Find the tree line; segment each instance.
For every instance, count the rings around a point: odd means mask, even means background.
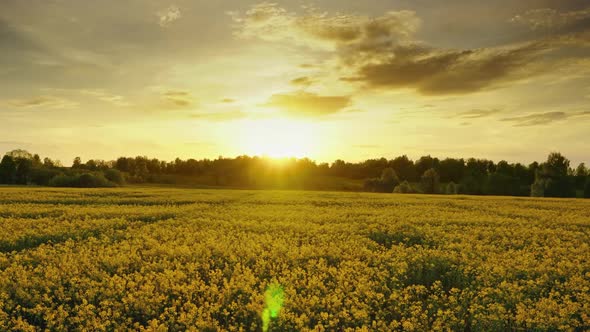
[[[558,152],[551,152],[544,163],[534,162],[528,165],[504,161],[496,162],[486,159],[438,158],[427,155],[413,161],[405,155],[389,160],[385,158],[371,159],[356,163],[337,160],[332,163],[318,163],[306,158],[299,159],[293,158],[278,160],[262,157],[239,156],[235,158],[199,159],[176,159],[170,162],[142,156],[134,157],[123,157],[110,161],[92,159],[84,162],[79,157],[75,158],[71,167],[65,167],[58,162],[23,150],[14,150],[5,154],[0,163],[0,184],[31,184],[64,187],[101,187],[118,186],[127,183],[139,183],[200,184],[214,186],[253,188],[280,188],[333,189],[333,183],[349,180],[363,185],[338,187],[347,190],[361,190],[370,192],[397,193],[454,194],[554,197],[590,197],[590,171],[583,162],[573,169],[568,159]]]

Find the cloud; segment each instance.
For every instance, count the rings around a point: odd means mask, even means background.
[[[512,122],[516,126],[520,127],[525,126],[532,126],[549,124],[555,122],[565,120],[572,117],[590,116],[590,111],[578,112],[572,113],[560,112],[547,112],[543,113],[531,114],[523,116],[508,118],[501,119],[501,121]]]
[[[580,40],[586,40],[590,46],[590,34],[584,31],[518,44],[470,49],[446,49],[430,46],[417,40],[415,35],[422,23],[414,11],[390,11],[375,17],[339,13],[329,14],[312,7],[305,7],[302,12],[291,12],[273,3],[263,3],[253,6],[244,13],[232,12],[235,35],[242,38],[255,38],[268,41],[281,42],[327,51],[333,63],[337,63],[337,72],[345,82],[354,83],[365,89],[384,90],[410,89],[424,95],[448,95],[467,94],[497,88],[529,78],[543,72],[556,59],[544,56],[567,45],[581,46]],[[566,15],[569,20],[584,16],[584,12]],[[308,83],[303,79],[291,83]]]
[[[564,12],[560,12],[554,9],[548,8],[537,9],[529,10],[521,14],[514,16],[511,20],[511,22],[527,26],[532,30],[556,30],[574,26],[579,23],[585,23],[586,27],[590,27],[590,8],[587,8],[575,11]]]
[[[299,65],[299,68],[304,69],[312,69],[317,67],[317,65],[306,63],[304,63]]]
[[[530,76],[531,72],[527,70],[532,62],[549,49],[547,46],[537,43],[526,43],[528,44],[510,48],[487,48],[468,50],[446,50],[431,49],[416,45],[399,46],[392,49],[391,54],[387,58],[377,59],[367,64],[362,64],[357,70],[357,76],[342,78],[346,81],[360,82],[371,88],[393,89],[408,88],[414,89],[425,95],[462,94],[476,92],[504,82],[513,81]]]
[[[232,103],[236,102],[236,100],[232,98],[223,98],[222,100],[221,98],[221,103]]]
[[[162,98],[166,105],[173,108],[186,108],[194,106],[195,102],[192,96],[188,91],[180,90],[170,90],[162,93]]]
[[[47,108],[56,109],[65,109],[74,107],[78,105],[78,103],[71,100],[59,97],[47,95],[42,95],[42,96],[20,99],[12,99],[8,100],[2,103],[10,107],[29,109]]]
[[[338,113],[342,111],[351,104],[351,96],[323,96],[312,93],[297,91],[297,92],[282,94],[275,94],[271,96],[264,106],[275,108],[287,114],[297,116],[320,116]]]
[[[456,114],[456,117],[466,119],[474,119],[488,117],[497,114],[501,112],[501,110],[497,109],[483,110],[485,109],[475,109],[471,110],[462,112]]]
[[[81,94],[97,98],[98,100],[112,104],[116,106],[120,106],[122,107],[131,105],[126,101],[124,97],[122,96],[109,93],[103,90],[97,89],[93,90],[87,89],[85,90],[80,90]]]
[[[290,83],[293,85],[297,86],[301,86],[305,87],[310,86],[313,82],[313,81],[310,77],[304,76],[303,77],[299,77],[291,80]]]
[[[404,39],[414,34],[422,22],[413,11],[388,11],[381,16],[372,18],[367,16],[340,14],[330,15],[310,6],[303,7],[303,12],[300,16],[294,12],[290,12],[276,4],[265,2],[253,6],[244,13],[234,12],[229,13],[235,23],[234,34],[239,37],[246,38],[254,37],[269,41],[283,40],[287,39],[298,44],[310,45],[341,46],[354,43],[376,43],[381,42],[385,39]]]
[[[167,27],[167,26],[181,18],[181,13],[180,8],[174,5],[172,5],[167,8],[160,11],[156,14],[158,18],[158,24],[162,27]]]

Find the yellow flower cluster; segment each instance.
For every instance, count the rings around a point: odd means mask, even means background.
[[[279,191],[249,191],[142,188],[92,189],[0,188],[0,331],[110,331],[129,330],[152,331],[262,331],[265,309],[269,331],[537,331],[553,330],[580,331],[590,329],[590,200],[549,199]],[[281,311],[267,303],[269,286],[281,288]]]

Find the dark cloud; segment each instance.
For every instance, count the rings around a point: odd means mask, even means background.
[[[274,41],[286,41],[305,46],[318,46],[318,42],[329,45],[334,59],[338,60],[344,81],[355,82],[366,88],[387,90],[410,89],[424,95],[438,95],[465,94],[502,87],[542,73],[559,59],[577,56],[575,51],[554,56],[564,47],[590,46],[590,9],[566,12],[548,11],[533,12],[516,17],[512,21],[536,21],[538,15],[539,24],[561,25],[569,27],[563,33],[548,35],[525,43],[468,49],[444,49],[419,42],[415,35],[422,22],[413,11],[391,11],[375,17],[344,14],[329,15],[312,8],[301,13],[291,12],[275,4],[264,3],[253,7],[243,14],[237,13],[232,14],[236,27],[236,32],[239,36]]]
[[[529,10],[521,14],[515,16],[510,20],[514,23],[525,25],[532,30],[555,31],[572,29],[573,30],[584,29],[590,28],[590,7],[571,11],[561,11],[551,8],[542,8]]]
[[[522,127],[523,126],[532,126],[550,124],[558,121],[562,121],[573,117],[590,116],[590,111],[580,112],[576,112],[568,113],[559,111],[557,112],[549,112],[533,114],[522,116],[501,119],[501,121],[512,122],[516,126]]]
[[[359,66],[358,76],[345,78],[344,80],[360,82],[371,88],[384,88],[388,89],[411,88],[425,95],[460,94],[474,92],[506,82],[518,80],[531,74],[526,69],[528,65],[546,51],[547,47],[538,43],[530,43],[519,47],[503,49],[485,49],[444,51],[433,49],[427,51],[422,47],[395,47],[391,56],[378,62]]]
[[[298,92],[282,94],[276,94],[272,95],[264,106],[276,108],[287,114],[297,116],[319,116],[333,114],[343,111],[351,104],[351,96],[323,96],[308,92],[298,91]]]

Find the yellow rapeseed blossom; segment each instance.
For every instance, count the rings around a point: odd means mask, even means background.
[[[590,201],[571,199],[544,199],[499,197],[402,195],[319,192],[206,190],[153,188],[73,189],[5,187],[0,190],[0,331],[138,330],[145,331],[442,331],[570,330],[579,331],[590,329]]]

